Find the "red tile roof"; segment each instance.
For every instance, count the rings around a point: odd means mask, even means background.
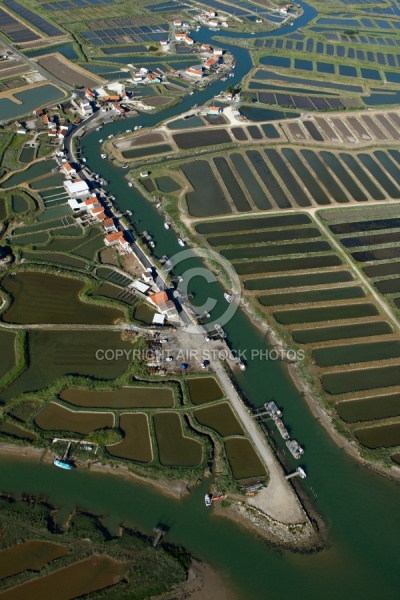
[[[160,291],[150,296],[150,299],[154,304],[159,305],[168,301],[168,297],[165,291]]]

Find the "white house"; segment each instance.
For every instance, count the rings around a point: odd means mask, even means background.
[[[62,163],[61,168],[67,176],[71,176],[76,174],[76,172],[75,168],[72,167],[69,162],[66,161]]]
[[[80,198],[85,197],[89,195],[89,188],[86,182],[80,179],[76,179],[74,180],[66,180],[62,183],[65,189],[71,198]]]

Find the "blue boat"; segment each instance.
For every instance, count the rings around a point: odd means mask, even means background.
[[[58,467],[67,470],[71,470],[74,468],[71,464],[61,460],[57,459],[55,460],[54,460],[53,464]]]

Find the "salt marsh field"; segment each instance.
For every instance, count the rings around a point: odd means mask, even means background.
[[[306,348],[305,379],[315,381],[316,393],[329,408],[336,427],[359,445],[364,457],[398,460],[398,410],[396,379],[398,330],[395,322],[383,309],[360,274],[365,273],[380,298],[394,296],[390,306],[395,311],[397,283],[384,282],[400,272],[399,259],[387,257],[363,262],[351,254],[359,251],[369,258],[359,240],[370,235],[368,249],[381,251],[396,243],[397,228],[335,233],[328,226],[362,221],[373,200],[374,220],[386,220],[397,204],[396,121],[385,112],[383,121],[372,114],[327,114],[284,122],[224,125],[230,141],[201,145],[201,160],[221,191],[217,211],[205,204],[208,180],[198,183],[190,213],[183,215],[178,227],[193,223],[192,233],[233,262],[240,275],[246,300],[276,329],[288,347]],[[376,597],[384,588],[389,597],[395,587],[392,567],[394,551],[394,524],[390,527],[388,504],[395,490],[357,466],[333,446],[312,417],[287,376],[285,364],[278,360],[275,364],[247,365],[247,371],[236,376],[253,406],[274,398],[284,409],[291,431],[306,448],[307,481],[301,483],[331,524],[334,535],[322,568],[320,554],[297,559],[248,542],[251,537],[224,520],[204,515],[204,489],[194,489],[189,498],[179,503],[163,497],[157,504],[149,487],[131,486],[115,477],[107,481],[98,474],[76,470],[65,486],[56,468],[37,478],[35,466],[22,478],[17,461],[14,467],[26,489],[43,494],[52,484],[59,494],[54,505],[79,503],[119,522],[129,522],[150,532],[160,514],[174,523],[169,536],[193,549],[193,553],[240,579],[244,597],[259,595],[261,587],[278,598],[284,579],[288,593],[307,599],[311,594]],[[249,441],[241,434],[217,383],[206,376],[171,382],[173,393],[166,393],[166,382],[151,383],[149,394],[141,396],[140,385],[128,378],[112,381],[124,377],[117,362],[107,366],[115,374],[106,382],[104,364],[96,365],[91,357],[98,346],[131,349],[133,345],[109,333],[101,339],[96,330],[79,337],[82,348],[59,332],[51,348],[48,339],[33,349],[34,330],[27,335],[28,356],[40,349],[48,371],[39,374],[40,365],[34,361],[1,395],[19,416],[24,406],[13,402],[19,392],[43,391],[43,399],[53,376],[65,378],[51,389],[53,403],[78,415],[78,426],[93,428],[102,413],[113,414],[115,428],[95,429],[94,438],[115,435],[107,445],[108,460],[160,468],[202,469],[210,457],[210,436],[218,440],[232,475],[240,481],[265,475]],[[275,101],[286,102],[285,94],[309,98],[316,109],[329,110],[330,103],[367,99],[373,81],[383,87],[384,73],[391,73],[388,56],[394,49],[373,48],[378,77],[356,52],[372,50],[354,47],[356,65],[336,63],[336,54],[329,59],[329,49],[347,45],[332,29],[341,27],[340,23],[316,23],[324,31],[311,33],[318,60],[304,57],[297,47],[298,23],[275,36],[290,39],[296,60],[287,71],[292,77],[295,70],[311,80],[300,91],[279,89],[254,89],[255,93],[272,93]],[[48,262],[84,272],[91,269],[102,248],[98,230],[62,236],[63,226],[42,228],[37,218],[17,233],[18,251],[37,265]],[[153,204],[147,204],[134,187],[127,194],[126,181],[108,161],[97,160],[99,137],[118,132],[118,123],[107,125],[99,135],[93,131],[81,141],[89,164],[106,177],[122,211],[133,210],[132,225],[140,231],[146,228],[156,240],[156,255],[173,255],[177,244],[173,228],[166,232]],[[149,168],[148,191],[165,195],[162,211],[174,202],[189,179],[169,168],[178,150],[188,166],[197,147],[178,148],[191,143],[188,137],[169,138],[164,142],[172,148],[165,154],[136,155],[129,159],[134,169]],[[128,284],[106,266],[95,272],[104,283],[91,290],[90,297],[120,302],[119,311],[129,304],[127,297],[120,295]],[[239,310],[239,320],[226,325],[230,344],[235,348],[270,345]],[[314,78],[318,72],[326,85],[332,66],[341,83],[362,87],[362,93],[323,87],[320,93],[312,93]],[[44,407],[39,405],[19,430],[20,440],[27,433],[50,439],[52,430],[40,429],[31,421]],[[105,41],[117,51],[116,33],[106,34],[117,22],[83,30],[94,32],[90,40]],[[109,21],[110,6],[93,6],[86,14],[87,24],[90,12]],[[375,94],[379,101],[396,101],[391,84]],[[27,184],[42,193],[47,205],[50,187],[38,179]],[[382,266],[384,273],[378,287],[367,271]],[[143,310],[143,322],[151,321],[150,308],[134,305],[135,318]],[[262,119],[268,109],[257,107],[248,113]],[[74,11],[57,9],[64,25]],[[117,567],[103,563],[104,571],[117,578]],[[337,490],[346,489],[346,508],[338,500]],[[347,46],[358,45],[363,32],[349,38]],[[12,485],[7,467],[2,470],[4,485]],[[46,210],[50,224],[64,217]],[[86,562],[83,567],[88,578],[98,576]],[[243,172],[239,178],[231,155],[235,154]],[[285,315],[292,323],[278,324],[275,315]],[[140,123],[155,123],[151,115],[143,115]],[[175,444],[165,443],[173,426]],[[188,464],[178,463],[182,447]],[[38,593],[50,594],[51,582]],[[325,320],[312,319],[318,309]],[[201,119],[198,130],[211,127]],[[346,74],[342,69],[351,69],[357,79]],[[326,589],[327,576],[336,584]],[[61,370],[64,352],[69,363]],[[158,14],[144,26],[153,27]],[[357,25],[368,28],[357,14]],[[280,256],[276,249],[280,244],[285,254]],[[17,184],[29,192],[24,180]],[[265,564],[272,566],[264,578]],[[12,338],[3,342],[11,349]],[[334,42],[324,36],[338,36]],[[88,593],[96,590],[79,587]]]
[[[163,140],[169,142],[169,152],[181,153],[183,149],[189,152],[198,146],[207,148],[201,158],[184,157],[170,166],[164,166],[163,177],[167,176],[178,184],[160,190],[157,184],[157,170],[145,183],[165,193],[177,195],[182,187],[182,175],[188,183],[186,198],[190,217],[204,217],[271,210],[281,210],[366,202],[373,200],[398,199],[400,195],[397,183],[400,177],[399,162],[395,145],[400,138],[398,131],[399,115],[392,110],[367,114],[358,112],[349,117],[339,116],[310,117],[305,119],[283,121],[277,126],[270,123],[225,127],[196,128],[177,134],[166,130],[162,131]],[[153,153],[153,161],[157,159],[158,146],[147,147],[140,144],[140,137],[135,136],[125,144],[135,144],[134,152],[145,157]],[[380,150],[370,150],[371,145],[383,142],[387,148]],[[365,147],[365,151],[351,152],[352,147],[357,148]],[[160,157],[159,162],[153,163],[153,171],[164,160]],[[284,139],[289,139],[293,145],[287,148]],[[296,148],[296,144],[307,145],[309,148]],[[227,146],[223,151],[219,150],[220,145]],[[330,149],[322,149],[325,143]]]
[[[244,293],[258,311],[264,311],[266,319],[273,318],[278,327],[285,328],[281,335],[290,337],[295,344],[300,344],[309,354],[313,370],[320,382],[320,393],[326,395],[327,401],[346,430],[353,433],[359,442],[366,439],[362,432],[369,429],[371,421],[378,421],[383,425],[399,416],[399,404],[390,400],[400,384],[398,374],[400,355],[400,337],[397,327],[364,285],[363,276],[353,268],[352,255],[349,263],[341,259],[325,234],[325,227],[341,239],[370,240],[375,228],[381,237],[391,227],[395,232],[400,222],[396,215],[399,208],[393,207],[393,218],[388,207],[373,206],[368,209],[354,208],[345,211],[321,210],[318,218],[305,213],[224,219],[196,223],[195,229],[212,247],[231,262],[241,279]],[[396,279],[386,279],[374,281],[374,285],[387,281],[386,288],[396,294]],[[389,449],[399,444],[394,434],[385,446]],[[380,238],[377,243],[396,243],[396,239]],[[369,451],[379,447],[377,442],[368,442]],[[365,409],[363,402],[364,395],[369,401]],[[368,210],[371,214],[371,221],[367,219]],[[371,395],[376,389],[376,399]]]

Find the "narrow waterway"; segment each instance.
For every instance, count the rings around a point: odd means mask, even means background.
[[[114,525],[123,522],[148,532],[160,521],[170,526],[169,540],[183,545],[194,555],[216,567],[238,591],[239,598],[286,599],[308,600],[312,598],[336,599],[397,599],[400,580],[398,562],[400,527],[398,514],[400,487],[362,468],[335,446],[321,426],[313,418],[304,400],[295,388],[282,363],[258,358],[257,353],[268,349],[268,341],[243,312],[238,311],[224,328],[234,349],[246,352],[247,370],[238,374],[238,382],[255,407],[273,398],[284,409],[285,419],[293,435],[306,449],[301,463],[309,477],[302,483],[329,526],[329,546],[321,553],[310,555],[298,555],[273,549],[229,521],[216,517],[204,507],[203,497],[207,482],[181,502],[165,497],[148,486],[129,483],[119,478],[82,471],[66,472],[22,459],[0,458],[1,489],[15,494],[26,493],[43,496],[62,508],[62,514],[76,506],[107,517],[108,522]],[[133,188],[128,188],[124,172],[113,167],[99,156],[99,138],[121,132],[139,122],[146,127],[186,110],[195,102],[199,105],[226,86],[223,82],[211,86],[205,91],[184,100],[180,105],[158,115],[149,115],[108,125],[99,132],[94,132],[83,138],[82,149],[91,169],[101,174],[109,183],[108,190],[116,197],[119,209],[133,211],[131,219],[137,231],[148,230],[155,240],[157,256],[172,256],[180,250],[174,232],[165,230],[162,219],[153,205],[147,201]],[[197,303],[210,296],[218,300],[216,315],[224,309],[223,289],[217,284],[206,285],[196,277],[190,284]],[[234,83],[238,83],[251,67],[251,61],[247,51],[231,48],[237,58]],[[303,24],[316,12],[306,7]],[[209,32],[200,32],[202,41],[209,39]],[[190,265],[186,262],[179,266],[182,273]],[[199,265],[199,259],[191,259],[190,266]],[[281,30],[271,35],[280,35]]]

